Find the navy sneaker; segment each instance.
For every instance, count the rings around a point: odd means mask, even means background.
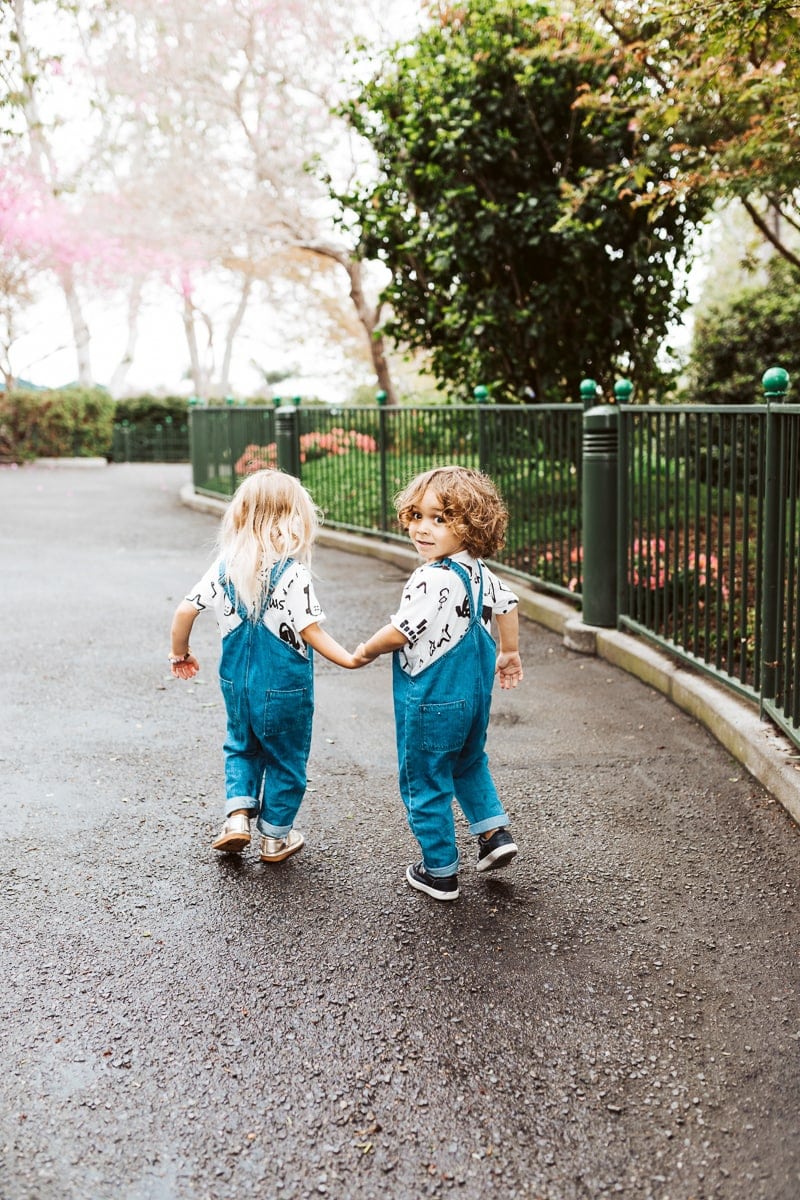
[[[518,849],[508,829],[500,828],[490,838],[478,837],[477,872],[483,872],[500,868],[508,865],[517,854]]]
[[[458,874],[443,877],[434,877],[424,870],[424,862],[407,867],[406,880],[411,887],[424,893],[437,900],[444,901],[454,900],[459,897]]]

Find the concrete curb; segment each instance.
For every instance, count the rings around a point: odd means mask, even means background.
[[[761,720],[754,705],[730,692],[707,677],[679,663],[641,639],[619,631],[585,625],[572,606],[521,583],[518,578],[507,576],[506,581],[520,597],[520,614],[562,637],[566,648],[579,653],[595,655],[634,676],[663,695],[706,728],[725,749],[783,806],[796,823],[800,824],[800,754],[789,739],[769,723]],[[388,562],[410,571],[419,561],[414,551],[401,545],[323,527],[318,540],[321,544]],[[197,511],[219,516],[224,512],[226,501],[197,495],[190,483],[180,490],[180,501]]]
[[[91,468],[106,467],[109,463],[105,457],[94,456],[80,457],[49,457],[37,458],[31,465],[38,467],[51,469],[56,468]]]

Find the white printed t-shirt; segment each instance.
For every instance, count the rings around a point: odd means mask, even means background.
[[[310,570],[303,564],[293,561],[283,573],[274,590],[262,621],[272,633],[307,657],[307,648],[299,634],[310,624],[323,622],[325,618],[315,593]],[[214,611],[220,633],[223,638],[242,623],[219,581],[220,559],[217,559],[184,599],[200,611],[209,608]]]
[[[434,563],[424,563],[411,575],[404,588],[399,609],[389,620],[407,639],[407,644],[399,652],[399,663],[405,673],[414,677],[463,638],[469,626],[470,608],[465,604],[466,596],[462,580],[454,571],[444,569]],[[484,564],[473,558],[464,550],[449,557],[467,570],[472,583],[471,605],[477,602],[481,565],[484,578],[484,589],[481,619],[485,628],[490,631],[492,616],[509,612],[518,604],[518,597]]]

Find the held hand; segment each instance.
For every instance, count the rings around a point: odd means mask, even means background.
[[[192,678],[200,671],[200,665],[197,659],[191,654],[187,659],[171,664],[171,672],[174,677],[187,680]]]
[[[520,655],[516,652],[501,652],[497,657],[496,669],[501,689],[507,690],[517,687],[518,683],[522,681],[523,677]]]
[[[369,664],[374,660],[365,654],[365,645],[363,642],[358,645],[353,653],[353,664],[354,668],[359,668]]]

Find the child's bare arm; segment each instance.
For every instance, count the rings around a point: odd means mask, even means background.
[[[355,666],[361,666],[366,665],[381,655],[402,648],[408,640],[393,624],[387,624],[378,631],[364,643],[359,644],[354,653]]]
[[[523,674],[518,644],[519,640],[519,625],[518,610],[516,606],[508,613],[496,615],[496,619],[499,637],[499,650],[496,663],[496,670],[501,688],[505,690],[515,688],[523,678]]]
[[[171,646],[170,659],[176,658],[180,660],[176,662],[171,661],[171,671],[173,676],[184,679],[189,679],[195,676],[200,668],[199,661],[190,653],[189,644],[192,628],[199,611],[187,601],[182,601],[176,610],[173,619],[171,630]]]
[[[356,661],[354,655],[349,652],[315,622],[305,627],[301,632],[301,636],[306,643],[328,660],[342,667],[353,669],[361,664]]]

